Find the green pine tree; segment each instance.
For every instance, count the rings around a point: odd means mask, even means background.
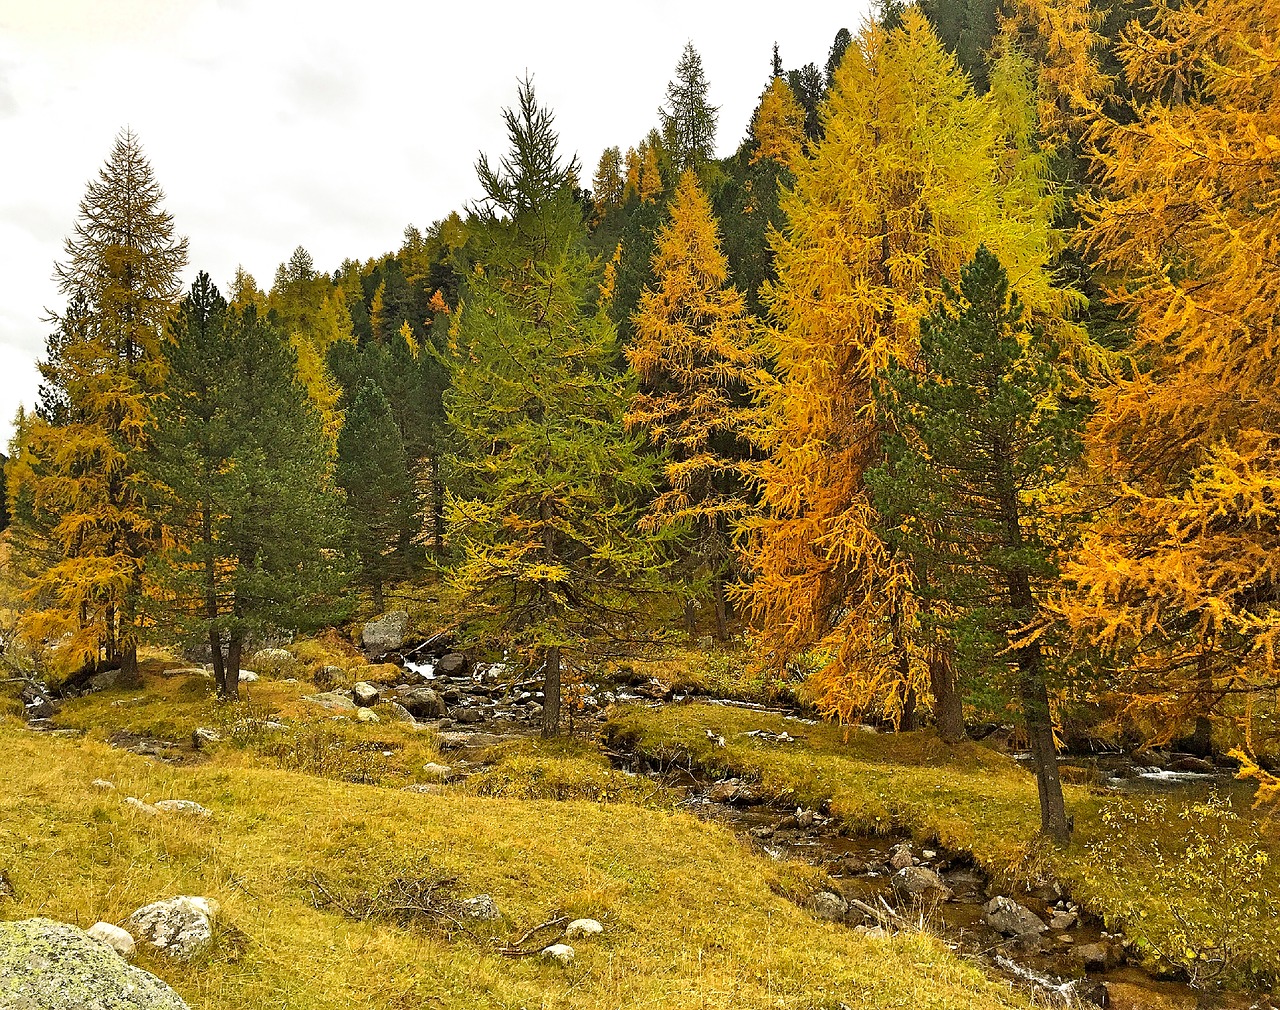
[[[333,618],[342,574],[337,564],[340,495],[333,485],[321,423],[296,375],[296,356],[284,334],[257,314],[256,307],[230,308],[205,273],[200,273],[170,324],[170,339],[161,347],[167,369],[166,386],[155,407],[146,467],[155,514],[169,532],[165,548],[147,560],[148,583],[154,606],[184,637],[209,643],[220,696],[236,698],[242,648],[249,634],[270,627],[306,628]]]
[[[877,398],[895,430],[887,439],[886,464],[868,475],[886,542],[911,557],[935,628],[956,645],[958,662],[975,669],[998,670],[1013,666],[1037,773],[1043,832],[1062,843],[1070,836],[1059,779],[1046,681],[1046,661],[1037,629],[1041,620],[1038,597],[1055,576],[1049,518],[1036,504],[1037,494],[1059,482],[1079,454],[1084,408],[1063,395],[1065,379],[1041,333],[1032,327],[997,258],[982,245],[962,271],[960,292],[945,285],[943,301],[922,322],[920,372],[893,361]]]
[[[360,564],[362,578],[371,591],[376,611],[384,610],[384,585],[402,571],[398,554],[404,531],[410,524],[413,513],[413,489],[401,435],[393,417],[390,404],[374,380],[365,379],[346,411],[343,426],[337,440],[337,481],[347,494],[348,537]]]
[[[707,99],[709,87],[700,56],[691,42],[686,44],[676,68],[676,76],[667,86],[667,106],[659,109],[663,145],[670,159],[673,173],[677,174],[687,168],[697,169],[714,158],[718,108],[710,105]]]

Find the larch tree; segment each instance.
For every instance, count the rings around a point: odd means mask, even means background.
[[[100,661],[119,666],[125,679],[136,679],[143,560],[156,543],[160,531],[147,509],[137,473],[152,398],[164,371],[159,352],[165,319],[180,292],[179,274],[186,262],[187,242],[175,236],[172,217],[162,208],[163,195],[136,135],[127,129],[118,135],[110,156],[80,203],[80,216],[55,272],[60,293],[68,299],[66,310],[53,316],[57,326],[39,368],[43,379],[37,416],[26,433],[23,499],[29,520],[43,533],[50,563],[34,576],[29,588],[25,633],[36,638],[65,640],[58,653],[67,669]]]
[[[1047,207],[1028,203],[1020,189],[1009,204],[1003,182],[1010,153],[1007,128],[993,103],[980,99],[918,11],[908,8],[893,33],[871,25],[849,45],[824,108],[823,137],[796,169],[796,184],[781,197],[788,226],[772,236],[778,280],[765,284],[761,296],[773,320],[760,339],[774,370],[758,383],[753,439],[765,457],[755,472],[762,510],[745,521],[745,557],[751,578],[735,590],[750,612],[766,659],[780,672],[804,656],[814,667],[810,687],[824,710],[845,719],[875,707],[895,722],[910,726],[917,697],[942,697],[957,689],[948,649],[919,639],[919,602],[913,565],[877,534],[879,518],[865,488],[865,471],[882,461],[884,420],[872,392],[891,360],[917,367],[919,320],[940,293],[942,278],[954,277],[983,242],[1007,264],[1032,312],[1054,315],[1065,297],[1052,289],[1046,268],[1052,249]]]
[[[593,181],[593,194],[599,219],[620,208],[624,201],[624,193],[626,181],[621,151],[617,146],[607,148],[602,152]]]
[[[177,310],[162,350],[167,378],[149,426],[145,471],[151,505],[168,535],[147,564],[147,581],[154,608],[181,636],[210,646],[219,697],[237,698],[241,656],[247,636],[267,628],[309,628],[340,616],[337,596],[344,574],[338,562],[340,495],[332,481],[328,447],[319,418],[296,374],[296,356],[288,339],[253,306],[229,307],[207,275],[201,272]]]
[[[887,418],[886,462],[866,474],[885,540],[913,564],[924,625],[955,647],[958,661],[968,669],[1000,673],[1011,664],[1036,771],[1043,833],[1064,845],[1070,837],[1057,763],[1042,634],[1045,622],[1044,599],[1056,589],[1054,521],[1044,506],[1047,492],[1060,488],[1080,452],[1084,411],[1079,398],[1067,398],[1072,383],[1054,361],[1057,351],[1030,322],[997,258],[982,245],[963,270],[958,291],[945,282],[943,300],[921,321],[920,358],[915,369],[891,358],[884,382],[877,388],[877,407]],[[952,735],[963,732],[958,703],[946,717],[953,720]]]
[[[765,91],[753,119],[751,132],[756,144],[751,160],[753,164],[762,159],[771,159],[790,169],[802,157],[806,140],[804,128],[805,114],[785,80],[780,77],[774,77]]]
[[[638,177],[638,193],[641,203],[653,202],[661,196],[663,189],[663,182],[659,162],[657,146],[652,143],[643,143],[641,147],[641,162]]]
[[[1209,749],[1210,719],[1228,696],[1275,690],[1280,639],[1280,397],[1275,368],[1280,355],[1280,268],[1275,255],[1280,216],[1280,4],[1275,0],[1202,0],[1178,5],[1160,1],[1147,28],[1132,23],[1117,48],[1136,99],[1120,120],[1098,117],[1090,136],[1101,192],[1085,205],[1087,242],[1110,280],[1110,299],[1125,311],[1132,325],[1131,366],[1098,391],[1098,411],[1086,434],[1092,481],[1107,488],[1079,554],[1063,572],[1074,588],[1064,601],[1064,613],[1087,641],[1107,651],[1121,671],[1119,687],[1134,714],[1168,738],[1195,721],[1196,746]]]
[[[626,417],[628,427],[644,429],[656,445],[667,450],[664,488],[651,505],[648,524],[686,530],[692,534],[691,554],[710,582],[714,603],[716,638],[727,638],[726,586],[735,570],[731,538],[734,524],[751,506],[742,466],[751,449],[743,434],[749,406],[747,383],[759,364],[751,348],[751,317],[746,313],[743,295],[728,283],[728,272],[711,206],[693,170],[685,170],[671,201],[671,219],[659,229],[652,262],[656,285],[643,291],[632,319],[635,337],[626,349],[627,359],[641,380]],[[685,599],[695,599],[691,588]]]
[[[655,464],[623,430],[622,417],[631,389],[614,365],[619,353],[614,326],[603,308],[592,305],[598,278],[587,252],[581,212],[573,196],[573,168],[561,160],[552,114],[538,103],[528,80],[520,86],[518,108],[504,110],[511,151],[496,168],[482,155],[477,168],[486,199],[478,208],[477,264],[467,283],[451,331],[460,359],[448,397],[450,419],[469,449],[467,466],[474,478],[475,495],[451,499],[451,541],[463,554],[452,581],[477,610],[476,626],[484,636],[541,666],[544,678],[543,732],[549,736],[559,732],[562,664],[604,638],[621,635],[656,557],[649,540],[636,529],[644,498],[655,482]]]
[[[714,158],[718,108],[710,105],[707,97],[709,88],[701,58],[691,41],[685,47],[676,68],[675,77],[667,86],[667,105],[659,109],[663,141],[670,156],[674,170],[678,172],[688,168],[697,168]]]
[[[385,609],[384,588],[387,582],[405,572],[396,552],[414,511],[413,488],[403,442],[388,400],[374,380],[366,378],[347,408],[337,442],[337,482],[346,494],[348,532],[359,561],[361,577],[370,590],[374,607],[379,614]]]

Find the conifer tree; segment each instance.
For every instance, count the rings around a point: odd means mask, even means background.
[[[662,195],[663,184],[659,164],[658,152],[656,146],[650,142],[641,146],[642,158],[638,186],[638,194],[642,203],[654,202]]]
[[[933,625],[958,649],[958,658],[969,670],[1001,670],[1013,656],[1017,667],[1017,686],[1036,769],[1043,832],[1063,844],[1070,838],[1058,770],[1039,624],[1043,625],[1042,599],[1057,575],[1045,533],[1055,525],[1040,506],[1045,491],[1061,484],[1080,451],[1081,406],[1062,397],[1068,379],[1052,362],[1057,352],[1029,322],[999,260],[981,245],[962,271],[958,292],[944,281],[944,299],[921,321],[920,360],[916,369],[890,359],[885,381],[877,391],[877,405],[889,421],[885,464],[867,473],[886,542],[894,544],[916,569],[916,590]],[[959,721],[958,703],[949,718]]]
[[[146,465],[152,503],[168,534],[164,547],[147,561],[148,580],[158,613],[184,636],[209,643],[220,697],[237,698],[241,655],[247,636],[268,627],[312,627],[336,615],[334,597],[342,576],[334,561],[339,540],[338,495],[331,478],[327,447],[320,421],[296,375],[296,357],[287,339],[252,306],[230,308],[205,273],[201,273],[180,305],[162,350],[168,373],[150,428]]]
[[[1064,602],[1065,614],[1086,640],[1103,648],[1120,668],[1120,693],[1143,722],[1171,737],[1196,719],[1197,748],[1209,748],[1210,717],[1228,697],[1274,690],[1280,632],[1280,416],[1275,364],[1280,356],[1280,274],[1273,251],[1280,231],[1280,174],[1276,167],[1280,124],[1280,5],[1274,0],[1201,0],[1183,5],[1157,2],[1149,28],[1132,22],[1118,49],[1136,96],[1132,108],[1095,120],[1090,139],[1103,186],[1086,205],[1088,241],[1111,281],[1110,297],[1133,321],[1130,363],[1102,387],[1086,440],[1091,473],[1081,487],[1102,483],[1107,495],[1084,499],[1097,515],[1065,576],[1075,588]]]
[[[1066,298],[1052,289],[1045,267],[1051,254],[1049,206],[1006,196],[1001,167],[1009,155],[1007,130],[992,104],[979,99],[920,14],[909,7],[891,34],[870,25],[847,50],[824,114],[824,138],[797,167],[795,186],[782,194],[787,229],[772,238],[778,279],[765,285],[762,296],[774,320],[762,337],[776,377],[761,380],[753,438],[767,457],[757,472],[763,514],[748,519],[745,558],[754,574],[738,591],[752,613],[761,645],[779,670],[804,653],[818,658],[811,686],[824,709],[845,718],[873,706],[909,725],[915,698],[951,690],[945,652],[915,640],[919,605],[912,566],[877,535],[879,519],[867,495],[864,473],[881,459],[883,422],[871,392],[891,359],[911,366],[918,354],[918,321],[949,277],[985,242],[1019,280],[1019,294],[1034,313],[1054,316]]]
[[[413,491],[403,442],[386,397],[376,383],[367,377],[348,406],[337,442],[337,481],[346,493],[349,537],[359,561],[363,581],[371,590],[374,608],[380,613],[384,610],[384,585],[401,571],[395,553],[413,513]]]
[[[791,168],[803,155],[803,148],[806,141],[804,126],[805,114],[785,80],[775,76],[763,94],[752,123],[752,135],[756,143],[751,159],[752,163],[768,158],[787,168]]]
[[[80,217],[55,272],[60,292],[68,299],[66,311],[53,316],[57,326],[40,367],[43,381],[37,415],[26,434],[24,475],[27,518],[46,540],[50,564],[34,576],[27,593],[31,608],[25,618],[25,633],[37,638],[66,640],[58,652],[68,668],[100,660],[119,665],[125,680],[135,679],[142,562],[156,542],[158,530],[147,510],[137,476],[138,455],[143,445],[150,401],[163,369],[158,352],[165,318],[179,291],[178,275],[186,261],[186,240],[175,237],[172,217],[162,209],[163,194],[135,134],[126,130],[117,137],[112,153],[80,203]]]
[[[718,108],[711,106],[707,99],[709,87],[700,56],[690,41],[686,46],[677,65],[675,78],[667,85],[667,105],[659,109],[663,140],[676,173],[688,168],[697,168],[714,158]]]
[[[602,154],[593,181],[593,194],[597,207],[597,216],[601,217],[621,207],[624,201],[625,177],[623,173],[623,164],[620,149],[615,146],[606,149]]]
[[[653,261],[655,288],[645,288],[633,317],[634,339],[626,349],[627,359],[640,378],[640,390],[631,402],[626,425],[645,429],[654,443],[667,449],[666,487],[650,506],[650,525],[685,527],[694,534],[693,555],[708,571],[714,597],[717,638],[727,638],[726,585],[732,573],[731,526],[751,505],[740,466],[750,453],[743,434],[748,376],[758,367],[750,346],[751,319],[745,311],[743,295],[727,283],[727,269],[710,204],[693,170],[685,170],[671,202],[671,220],[659,229]]]
[[[487,200],[475,210],[483,232],[478,241],[479,265],[469,280],[452,328],[461,359],[448,398],[451,422],[470,445],[475,497],[452,499],[452,538],[464,556],[454,575],[455,584],[482,612],[478,624],[492,640],[535,660],[545,677],[544,734],[559,732],[561,663],[618,628],[635,605],[633,591],[644,582],[654,554],[636,528],[642,494],[653,486],[653,464],[621,427],[629,386],[612,368],[618,354],[615,329],[603,309],[590,307],[597,277],[586,252],[582,216],[573,197],[573,169],[561,161],[551,112],[537,104],[531,83],[520,86],[518,108],[505,110],[511,153],[495,171],[482,156],[478,171]]]

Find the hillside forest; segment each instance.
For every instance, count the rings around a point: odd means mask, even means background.
[[[125,128],[86,190],[65,243],[36,404],[18,412],[5,470],[3,657],[11,676],[72,698],[108,670],[117,688],[144,686],[156,649],[207,666],[221,707],[246,706],[242,673],[260,650],[336,640],[385,612],[407,611],[416,630],[536,685],[545,741],[589,723],[586,700],[600,677],[677,652],[731,665],[756,698],[832,723],[831,754],[878,737],[956,749],[1001,727],[1035,776],[1024,805],[1051,861],[1079,848],[1079,823],[1059,756],[1107,743],[1140,753],[1165,749],[1228,766],[1248,785],[1243,846],[1266,864],[1280,787],[1280,262],[1280,1],[1266,0],[891,0],[795,70],[785,52],[760,53],[760,96],[750,123],[722,123],[695,42],[686,45],[649,132],[578,160],[528,75],[501,115],[509,146],[477,155],[474,201],[432,224],[406,226],[401,247],[369,259],[319,265],[299,246],[270,278],[211,278],[189,255],[139,136]],[[1252,941],[1219,958],[1231,983],[1275,977],[1274,892]],[[1165,958],[1196,982],[1213,946],[1187,940]],[[615,725],[634,744],[686,725]]]

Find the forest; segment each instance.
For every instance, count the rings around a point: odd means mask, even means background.
[[[684,48],[650,130],[579,162],[527,74],[501,115],[509,147],[476,156],[476,199],[375,258],[319,265],[299,246],[264,287],[245,271],[214,280],[189,255],[137,133],[124,128],[83,197],[55,271],[59,289],[33,409],[19,408],[7,461],[0,618],[5,678],[23,693],[11,714],[89,733],[163,736],[127,721],[126,693],[185,741],[188,697],[163,667],[202,670],[199,720],[245,752],[324,779],[381,784],[394,773],[352,767],[358,718],[283,746],[263,741],[307,681],[338,694],[402,682],[420,658],[508,678],[526,718],[522,737],[467,781],[475,796],[593,801],[584,818],[637,800],[634,771],[692,767],[729,810],[784,798],[808,823],[750,828],[757,841],[830,820],[847,837],[902,832],[918,847],[963,854],[1036,912],[1095,921],[1159,980],[1261,998],[1280,972],[1280,712],[1280,1],[1255,0],[889,0],[800,68],[760,53],[760,98],[749,124],[721,123],[695,41]],[[1106,753],[1226,785],[1225,792],[1112,804],[1073,756]],[[386,889],[358,916],[341,880],[314,877],[308,916],[343,914],[371,930]],[[238,991],[199,971],[192,1006],[262,1005],[279,980]],[[819,1006],[798,988],[776,1001],[736,980],[739,1004],[691,995],[657,1006]],[[907,913],[835,891],[844,917],[870,908],[864,928],[905,936]],[[938,969],[961,993],[917,992],[902,1006],[1005,1006]],[[486,952],[497,1007],[542,997],[532,974],[505,990]],[[768,886],[829,919],[797,872]],[[426,717],[399,692],[409,724],[454,713],[441,684]],[[684,695],[735,698],[760,709],[676,704]],[[511,809],[530,833],[566,814]],[[402,615],[407,628],[377,648],[368,631]],[[616,982],[595,997],[638,1006],[643,995]],[[0,829],[0,919],[12,853]],[[332,1005],[404,1006],[372,991]],[[382,754],[416,754],[427,737],[410,733]],[[437,929],[459,918],[419,891]],[[300,993],[279,1006],[330,1006]],[[724,135],[746,134],[728,158]]]

